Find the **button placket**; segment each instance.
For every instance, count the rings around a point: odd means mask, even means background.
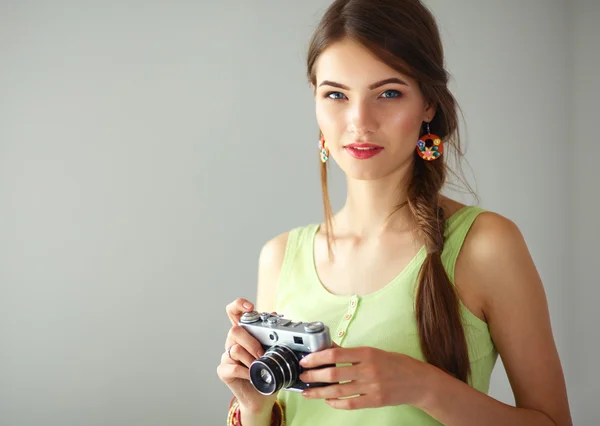
[[[335,334],[334,338],[341,340],[345,336],[346,336],[348,332],[348,328],[354,315],[359,302],[358,296],[353,296],[349,301],[347,310],[343,317],[343,318]]]

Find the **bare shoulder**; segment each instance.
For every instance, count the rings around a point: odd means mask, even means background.
[[[499,296],[510,297],[510,293],[515,291],[514,283],[525,280],[531,287],[541,284],[527,246],[523,236],[515,222],[497,213],[490,211],[485,211],[477,216],[466,237],[457,260],[455,274],[457,286],[476,296],[486,321],[488,325],[493,319],[493,302],[498,300]],[[516,281],[507,282],[508,274],[518,274],[521,278]]]
[[[528,251],[521,231],[514,221],[497,213],[490,211],[486,211],[478,215],[473,224],[465,241],[463,251],[467,253],[470,257],[477,256],[473,260],[480,262],[488,262],[494,260],[498,260],[495,256],[502,256],[506,260],[515,254],[506,249],[519,249],[522,251],[518,254],[523,254],[523,250]]]
[[[480,214],[474,222],[465,240],[457,262],[456,279],[457,283],[477,293],[493,340],[503,361],[518,407],[535,409],[545,414],[557,424],[570,425],[571,421],[563,372],[553,334],[545,289],[521,231],[515,222],[497,213],[487,211]]]
[[[260,251],[258,263],[258,273],[257,296],[256,306],[258,310],[271,312],[275,311],[277,285],[286,250],[289,233],[289,231],[281,233],[265,242]]]

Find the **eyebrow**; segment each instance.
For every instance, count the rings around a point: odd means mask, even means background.
[[[408,84],[402,80],[398,78],[394,77],[395,78],[390,78],[379,81],[370,85],[368,89],[372,90],[386,84],[395,83],[408,86]],[[325,80],[318,86],[328,85],[346,90],[351,90],[348,86],[333,81]]]

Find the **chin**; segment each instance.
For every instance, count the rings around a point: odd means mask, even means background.
[[[378,180],[383,178],[389,175],[389,171],[385,168],[379,167],[375,164],[368,165],[364,164],[366,165],[350,167],[346,166],[341,168],[347,177],[352,179],[365,181],[374,180]]]
[[[413,154],[412,149],[405,154],[402,152],[389,152],[393,155],[385,155],[379,154],[367,159],[356,159],[345,153],[335,153],[340,155],[333,156],[337,164],[348,178],[363,181],[372,181],[386,178],[399,172],[406,169],[409,164],[413,162]]]

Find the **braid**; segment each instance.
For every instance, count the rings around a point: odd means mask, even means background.
[[[439,205],[439,194],[444,181],[444,165],[442,161],[425,162],[416,157],[412,183],[409,187],[409,205],[417,224],[419,232],[424,239],[427,255],[419,275],[415,309],[421,347],[426,360],[461,380],[466,382],[470,373],[470,367],[466,340],[460,317],[458,296],[444,268],[441,257],[444,246],[445,222],[445,212]]]

